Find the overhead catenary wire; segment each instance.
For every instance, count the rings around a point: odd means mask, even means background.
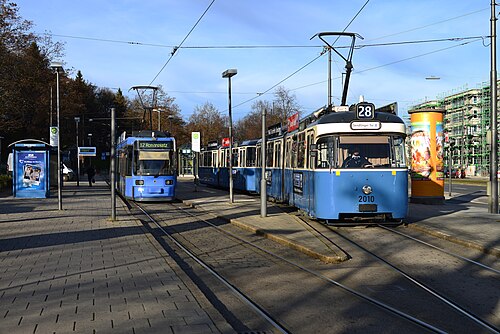
[[[325,47],[322,45],[204,45],[182,46],[155,44],[140,42],[107,39],[78,36],[63,35],[44,33],[39,35],[46,35],[48,36],[87,40],[104,42],[125,44],[141,46],[145,46],[167,48],[176,48],[176,50],[183,49],[233,49],[275,49],[298,48],[315,48],[320,49]],[[405,45],[410,44],[418,44],[444,42],[451,42],[472,39],[485,39],[491,37],[487,35],[482,36],[451,37],[447,38],[413,40],[378,43],[372,43],[358,44],[354,47],[357,49],[372,47]],[[347,46],[337,46],[339,49],[351,47],[346,45]]]
[[[211,2],[197,21],[191,29],[178,46],[174,46],[173,50],[170,55],[169,57],[163,66],[153,79],[151,80],[150,85],[154,82],[168,64],[175,54],[176,52],[182,45],[187,39],[194,30],[201,20],[205,15],[214,3],[215,1],[216,0],[212,0]]]

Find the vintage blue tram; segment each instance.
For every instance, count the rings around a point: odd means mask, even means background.
[[[300,121],[299,128],[283,133],[273,130],[275,136],[268,139],[266,146],[266,184],[268,197],[287,203],[300,209],[312,217],[327,221],[358,221],[363,220],[400,221],[406,217],[408,208],[408,172],[405,156],[405,141],[406,131],[404,123],[394,112],[376,111],[373,104],[362,102],[350,109],[346,107],[338,107],[331,111],[327,108],[323,108]],[[261,141],[251,141],[254,146],[242,145],[234,148],[233,155],[235,170],[235,180],[244,179],[246,183],[235,182],[235,189],[260,192],[261,164]],[[218,176],[209,182],[202,178],[202,182],[227,188],[227,168],[219,162],[221,156],[227,156],[228,152],[223,153],[220,147],[202,153],[202,157],[209,152],[213,159],[200,167],[200,175],[206,171],[216,172]],[[248,154],[249,148],[254,148],[255,155]]]
[[[176,140],[167,133],[147,130],[145,131],[134,132],[131,137],[126,137],[125,132],[121,137],[116,149],[117,153],[117,189],[125,198],[137,201],[168,201],[173,200],[175,196],[176,178]]]
[[[256,185],[259,181],[257,171],[257,146],[258,140],[248,140],[234,146],[233,151],[233,187],[238,190],[252,192],[258,191]],[[229,188],[229,148],[220,146],[216,141],[208,142],[208,146],[202,149],[199,170],[199,178],[201,183],[213,186]]]

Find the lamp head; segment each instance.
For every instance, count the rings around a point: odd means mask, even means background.
[[[229,78],[237,74],[237,69],[229,69],[227,70],[222,73],[222,77],[225,78]]]
[[[63,68],[63,64],[62,62],[54,61],[52,62],[51,62],[50,66],[51,68],[56,70],[57,71],[61,70],[61,71],[65,70]]]

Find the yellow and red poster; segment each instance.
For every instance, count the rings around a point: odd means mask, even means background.
[[[411,118],[411,126],[412,130],[411,139],[411,194],[412,198],[444,198],[444,154],[443,143],[444,139],[443,126],[443,110],[428,109],[410,112]]]

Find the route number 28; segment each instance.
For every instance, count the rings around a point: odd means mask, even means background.
[[[356,117],[359,119],[374,119],[375,107],[373,103],[371,103],[362,102],[357,104],[356,111]]]

